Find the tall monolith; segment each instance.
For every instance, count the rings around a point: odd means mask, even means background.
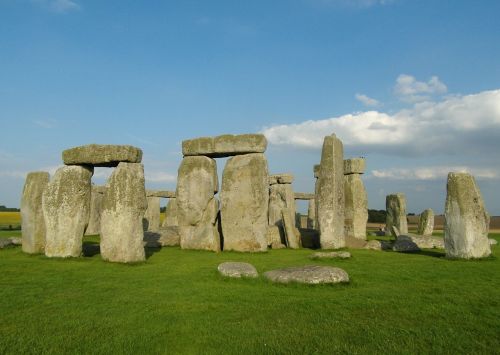
[[[420,214],[418,226],[417,230],[417,234],[422,235],[432,235],[434,227],[434,213],[432,209],[426,209]]]
[[[393,225],[398,229],[400,234],[406,235],[408,232],[407,220],[406,211],[406,196],[402,193],[398,193],[394,194],[388,195],[386,197],[386,235],[389,236],[393,235]]]
[[[85,231],[85,235],[95,235],[100,234],[100,222],[101,218],[102,202],[106,188],[105,186],[99,186],[93,185],[92,188],[91,197],[90,212],[89,221],[87,227]]]

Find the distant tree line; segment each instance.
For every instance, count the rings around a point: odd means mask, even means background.
[[[0,212],[18,212],[21,210],[17,208],[9,208],[3,205],[0,205]]]
[[[377,210],[369,209],[368,212],[368,222],[371,223],[385,223],[386,221],[386,211],[384,210]]]

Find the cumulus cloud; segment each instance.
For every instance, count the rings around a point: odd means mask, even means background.
[[[371,98],[366,95],[357,93],[355,96],[356,100],[360,101],[362,103],[366,106],[372,107],[376,107],[380,105],[380,103],[378,100]]]
[[[439,80],[438,76],[433,76],[426,82],[417,81],[416,78],[410,75],[400,74],[396,80],[394,91],[401,101],[412,103],[426,101],[430,100],[432,96],[444,94],[447,92],[447,86]]]
[[[500,173],[499,169],[477,168],[473,168],[466,166],[439,166],[435,167],[400,168],[393,168],[382,170],[374,170],[370,173],[372,177],[393,180],[441,180],[446,178],[449,172],[464,172],[469,173],[480,179],[496,179],[500,177]]]
[[[500,89],[471,95],[450,97],[438,102],[428,102],[420,103],[409,109],[401,110],[393,114],[374,111],[368,111],[319,120],[309,120],[301,123],[269,126],[261,130],[272,145],[289,145],[305,148],[320,148],[325,136],[334,133],[342,140],[345,146],[353,151],[365,154],[369,152],[394,154],[403,156],[433,154],[457,154],[498,151],[500,146]]]

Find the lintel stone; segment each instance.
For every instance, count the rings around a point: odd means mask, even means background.
[[[311,200],[315,198],[315,194],[311,193],[294,192],[294,199],[297,200]]]
[[[182,150],[184,156],[207,156],[213,158],[218,158],[227,157],[244,154],[257,153],[264,153],[267,147],[267,141],[264,135],[260,134],[245,134],[241,135],[224,135],[213,137],[203,137],[182,141]]]
[[[99,167],[116,167],[121,162],[136,163],[140,163],[142,159],[142,150],[138,148],[128,145],[112,145],[90,144],[64,150],[62,154],[62,158],[65,165],[87,165]]]
[[[147,190],[146,192],[146,196],[148,197],[152,197],[169,198],[176,198],[176,194],[175,191],[159,190]]]
[[[351,158],[353,159],[348,159],[344,160],[344,175],[357,174],[363,174],[365,170],[365,159],[363,158]]]

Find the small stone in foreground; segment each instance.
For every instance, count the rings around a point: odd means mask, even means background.
[[[388,241],[371,240],[367,242],[363,248],[363,249],[376,250],[380,251],[385,250],[392,250],[392,243]]]
[[[248,263],[242,262],[225,262],[218,265],[218,270],[221,275],[232,278],[240,278],[245,277],[254,278],[258,277],[258,273],[254,266]]]
[[[0,241],[0,249],[2,249],[6,247],[14,245],[14,243],[9,239],[1,238]]]
[[[349,277],[346,271],[342,269],[334,267],[309,265],[310,266],[294,267],[269,271],[263,274],[269,280],[276,283],[287,283],[294,282],[306,284],[324,284],[345,283],[349,283]]]
[[[498,243],[499,242],[495,239],[490,238],[489,240],[489,244],[492,245],[497,245]]]
[[[341,251],[337,252],[317,252],[311,255],[310,258],[313,259],[347,259],[351,257],[351,253],[349,252],[344,251]]]
[[[409,237],[405,235],[400,235],[397,239],[393,247],[393,250],[399,252],[405,252],[409,253],[414,252],[418,252],[421,250],[417,244]]]

